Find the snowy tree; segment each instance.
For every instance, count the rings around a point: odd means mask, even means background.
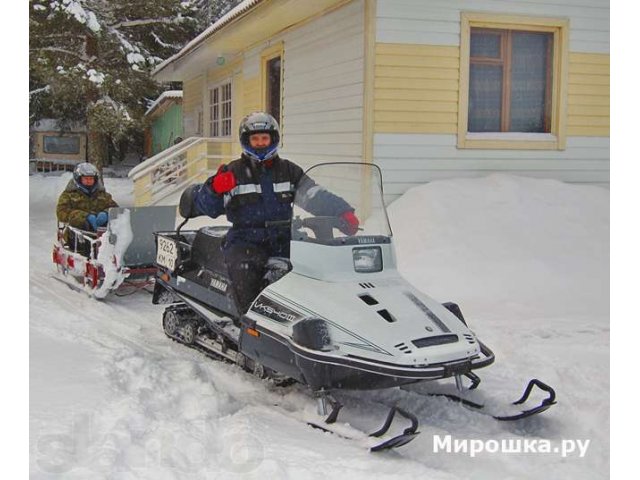
[[[198,6],[191,0],[75,0],[30,0],[30,121],[34,122],[42,118],[58,118],[62,130],[69,122],[80,121],[86,123],[89,131],[89,160],[102,167],[110,151],[117,150],[119,145],[132,142],[140,133],[143,126],[143,115],[149,101],[158,95],[162,89],[151,79],[150,73],[154,66],[177,51],[199,32]]]
[[[230,10],[239,4],[243,0],[195,0],[195,3],[198,9],[198,16],[203,25],[203,29],[216,21]]]

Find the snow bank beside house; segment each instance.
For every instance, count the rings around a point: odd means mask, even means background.
[[[493,311],[497,308],[505,308],[516,314],[556,316],[571,315],[599,316],[606,324],[609,313],[609,191],[603,188],[568,184],[557,181],[496,174],[481,179],[459,179],[438,181],[411,189],[388,207],[395,236],[400,271],[413,283],[440,300],[464,298],[466,310]]]

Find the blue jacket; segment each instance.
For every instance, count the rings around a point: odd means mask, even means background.
[[[297,192],[298,204],[310,213],[317,215],[338,216],[353,209],[345,200],[315,184],[303,171],[299,166],[287,160],[276,157],[270,161],[260,163],[244,156],[220,168],[218,172],[225,171],[233,171],[237,185],[232,191],[221,195],[212,190],[213,175],[200,188],[195,198],[195,206],[199,213],[215,218],[224,213],[233,225],[227,235],[225,247],[236,245],[259,246],[268,249],[270,256],[289,256],[289,244],[291,237],[291,225],[266,225],[265,222],[286,221],[291,219],[294,194],[298,188],[304,188],[305,192]]]

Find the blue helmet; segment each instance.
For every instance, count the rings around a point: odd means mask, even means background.
[[[240,124],[239,131],[240,143],[245,155],[260,162],[273,158],[277,155],[280,138],[279,126],[274,117],[267,113],[263,112],[253,112],[245,117]],[[257,133],[269,133],[271,138],[271,143],[268,147],[262,148],[252,148],[249,139],[251,135]]]
[[[99,171],[94,165],[87,162],[84,162],[77,165],[74,169],[73,174],[73,178],[76,185],[78,189],[87,195],[91,196],[99,187]],[[94,177],[94,182],[92,186],[88,186],[83,185],[81,181],[82,177]]]

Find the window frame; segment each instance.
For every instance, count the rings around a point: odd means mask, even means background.
[[[284,112],[284,42],[278,42],[278,43],[264,50],[261,54],[261,71],[260,75],[261,79],[261,107],[265,112],[267,111],[268,95],[268,65],[269,61],[277,57],[280,57],[280,112],[279,118],[276,119],[280,127],[281,147],[284,135],[283,134],[284,128],[283,124]]]
[[[533,149],[564,150],[566,143],[566,100],[567,93],[569,20],[543,17],[501,15],[461,12],[460,76],[457,143],[457,148],[496,149]],[[508,132],[468,132],[469,85],[471,28],[487,30],[515,30],[533,32],[551,33],[553,37],[552,59],[551,66],[552,84],[550,88],[550,133]]]
[[[53,155],[70,155],[75,156],[80,155],[82,148],[81,134],[54,134],[44,133],[42,136],[42,150],[44,154]],[[55,139],[59,139],[63,138],[75,140],[77,141],[77,150],[75,151],[58,152],[48,151],[47,148],[47,139],[50,138]]]
[[[233,94],[233,85],[232,78],[229,77],[225,79],[209,85],[207,87],[207,124],[208,128],[207,132],[210,138],[225,139],[230,139],[233,135],[233,111],[234,107]],[[230,115],[228,118],[231,124],[229,130],[229,135],[222,135],[222,127],[224,118],[222,116],[222,107],[223,103],[222,98],[222,88],[229,84],[229,91]],[[218,120],[215,120],[218,124],[218,130],[220,134],[216,136],[213,135],[213,129],[214,119],[212,114],[213,104],[211,99],[213,90],[218,90],[219,99],[218,103],[220,110],[220,116]]]

